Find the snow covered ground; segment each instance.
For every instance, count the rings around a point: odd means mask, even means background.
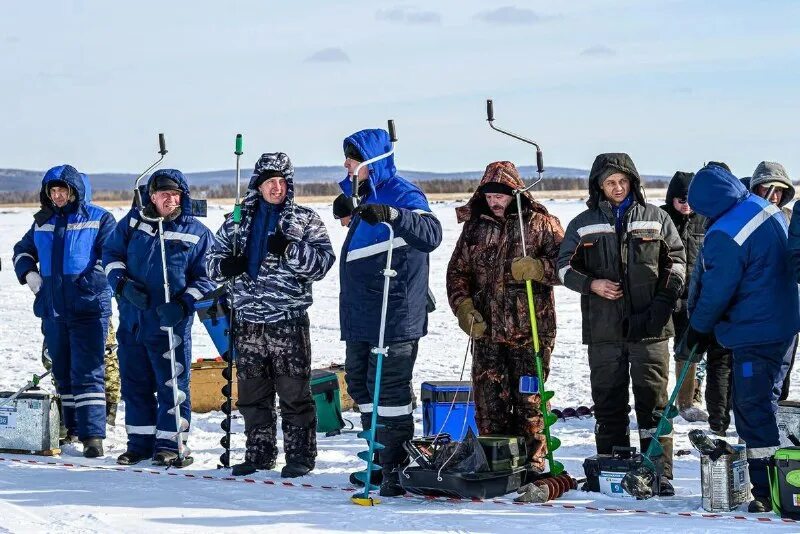
[[[88,461],[80,455],[81,447],[67,446],[51,466],[46,458],[0,454],[0,532],[114,532],[163,531],[189,532],[233,530],[242,527],[253,530],[360,532],[375,531],[407,532],[434,531],[499,532],[517,529],[574,531],[607,530],[663,531],[669,529],[700,531],[749,531],[779,526],[777,522],[761,523],[746,520],[678,516],[677,512],[701,512],[698,453],[675,457],[675,497],[638,502],[572,490],[552,506],[510,505],[512,495],[497,502],[459,503],[406,498],[386,499],[376,508],[361,508],[349,502],[347,475],[364,465],[355,455],[364,445],[352,432],[329,438],[319,435],[319,455],[314,473],[301,481],[314,487],[290,487],[282,485],[277,472],[260,472],[253,476],[255,483],[219,480],[229,473],[216,469],[219,447],[221,413],[194,414],[190,442],[196,462],[186,470],[157,471],[161,475],[115,469],[115,457],[126,449],[122,405],[117,425],[105,442],[106,457]],[[31,224],[33,209],[0,209],[0,260],[0,390],[15,390],[41,369],[39,321],[32,315],[33,294],[15,281],[11,263],[12,247]],[[432,255],[431,282],[439,307],[430,317],[429,335],[422,340],[414,378],[416,391],[424,380],[458,380],[467,340],[446,304],[445,269],[461,227],[455,223],[454,203],[439,203],[432,205],[444,228],[444,243]],[[558,338],[553,357],[550,387],[556,391],[553,407],[591,405],[586,349],[580,342],[580,315],[578,294],[557,287]],[[310,310],[315,368],[344,360],[344,344],[338,339],[338,278],[336,265],[327,278],[314,286],[315,303]],[[593,454],[593,419],[573,419],[558,423],[552,430],[564,443],[556,454],[574,476],[583,476],[582,461]],[[585,207],[581,201],[549,201],[545,203],[565,225]],[[216,357],[212,344],[199,321],[194,331],[194,359]],[[330,206],[316,206],[326,222],[335,250],[339,251],[346,232],[330,214]],[[675,449],[691,449],[687,436],[689,429],[703,426],[676,419]],[[230,206],[211,206],[206,224],[215,231]],[[233,438],[233,459],[242,457],[244,438],[240,432]],[[420,409],[416,409],[417,435],[422,433]],[[595,511],[599,507],[646,511]],[[42,462],[34,464],[19,463],[13,458]],[[117,207],[112,213],[119,219],[125,212]],[[793,397],[798,397],[797,381],[792,386]],[[234,429],[241,432],[241,422],[235,420]],[[357,414],[346,415],[358,425]],[[83,467],[64,467],[73,462]]]

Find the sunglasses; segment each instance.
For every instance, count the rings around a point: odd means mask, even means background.
[[[689,201],[685,198],[678,198],[676,199],[679,204],[685,204]]]

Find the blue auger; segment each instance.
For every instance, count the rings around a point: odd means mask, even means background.
[[[382,272],[384,279],[378,346],[372,348],[371,353],[377,357],[373,397],[371,423],[370,429],[361,431],[357,436],[367,440],[369,447],[367,451],[360,451],[357,456],[368,463],[366,470],[355,473],[355,477],[364,484],[363,492],[356,493],[351,498],[353,503],[364,506],[373,506],[381,501],[370,496],[369,492],[379,488],[370,482],[372,472],[380,470],[380,466],[375,465],[373,460],[375,452],[385,448],[376,438],[378,428],[384,428],[376,422],[380,396],[380,388],[383,360],[388,350],[384,345],[384,339],[390,281],[397,273],[391,269],[394,237],[394,232],[391,225],[384,222],[389,232],[386,265]],[[351,196],[353,208],[357,208],[359,203],[358,194],[358,175],[361,168],[379,160],[389,157],[394,153],[394,144],[397,140],[394,121],[388,120],[388,129],[391,145],[390,151],[360,163],[352,173],[352,183]]]

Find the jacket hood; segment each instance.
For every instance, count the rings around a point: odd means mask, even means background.
[[[795,189],[790,179],[786,170],[781,164],[774,162],[762,161],[755,169],[749,183],[749,190],[755,193],[757,186],[775,182],[783,184],[786,188],[778,206],[782,207],[789,203],[795,196]]]
[[[621,172],[627,174],[630,178],[630,187],[636,201],[641,204],[645,204],[645,199],[641,189],[641,178],[632,160],[628,154],[624,153],[605,153],[597,156],[594,161],[589,176],[589,198],[586,204],[591,209],[595,209],[604,198],[600,185],[605,178],[614,173]]]
[[[367,160],[391,151],[391,143],[388,132],[382,129],[367,129],[356,132],[343,140],[343,150],[349,143],[356,147],[361,155]],[[394,161],[394,153],[388,157],[368,165],[370,186],[373,190],[396,174],[396,169]],[[348,189],[344,192],[349,195],[349,186],[342,185]],[[349,177],[346,177],[345,182],[349,182]]]
[[[178,183],[181,194],[181,212],[180,217],[189,216],[202,217],[206,216],[206,200],[195,200],[191,198],[190,192],[187,180],[182,172],[176,169],[161,169],[154,172],[149,178],[146,184],[140,186],[140,190],[143,208],[152,205],[149,192],[151,184],[160,177],[166,177]]]
[[[524,188],[525,184],[514,164],[508,161],[497,161],[487,165],[484,175],[470,200],[464,205],[456,208],[457,221],[461,223],[481,214],[490,214],[489,209],[482,191],[483,186],[493,182],[505,185],[515,190]],[[548,213],[547,209],[541,204],[534,200],[530,191],[525,191],[522,198],[524,207],[546,214]],[[511,204],[516,207],[516,199]]]
[[[677,171],[673,176],[668,186],[666,197],[666,205],[672,207],[674,198],[686,198],[688,194],[689,185],[695,173],[687,172]]]
[[[689,187],[688,201],[694,211],[714,221],[749,196],[748,191],[739,179],[722,167],[715,165],[707,165],[696,174]]]
[[[48,184],[52,182],[59,181],[65,182],[75,193],[77,203],[81,205],[87,202],[86,197],[86,189],[84,184],[83,175],[70,165],[64,164],[50,169],[44,174],[40,191],[40,202],[42,210],[49,210],[53,205],[47,193]]]
[[[281,173],[286,180],[287,184],[287,195],[283,209],[290,208],[294,205],[294,185],[293,181],[294,169],[290,159],[287,154],[280,152],[273,153],[263,153],[255,165],[254,170],[248,185],[248,190],[243,201],[249,205],[255,205],[255,201],[263,195],[257,190],[256,184],[259,177],[264,171],[276,171]]]

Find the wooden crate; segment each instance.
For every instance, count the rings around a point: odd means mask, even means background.
[[[222,375],[222,371],[228,364],[220,359],[216,360],[200,360],[192,363],[191,368],[190,390],[192,411],[198,413],[204,413],[212,411],[218,411],[225,399],[221,392],[222,387],[227,383]],[[238,396],[235,366],[233,372],[233,383],[232,394],[233,410],[236,410],[236,403]]]

